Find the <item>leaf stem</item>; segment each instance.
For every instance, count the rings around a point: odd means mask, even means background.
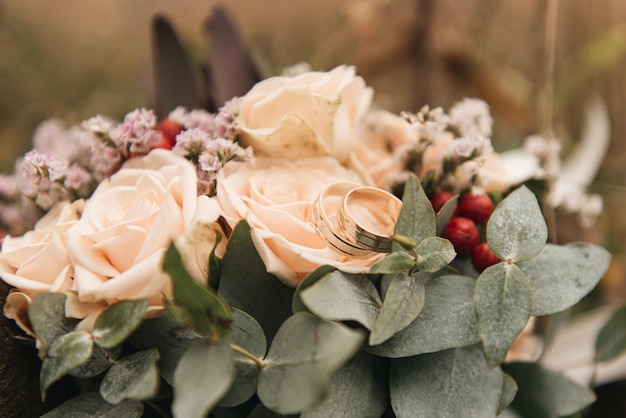
[[[242,347],[236,344],[231,342],[232,343],[229,343],[231,348],[236,352],[244,356],[252,361],[258,368],[262,368],[266,367],[267,363],[264,360],[260,359]]]

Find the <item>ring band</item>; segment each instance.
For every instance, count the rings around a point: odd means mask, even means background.
[[[346,237],[340,225],[336,224],[338,220],[337,216],[341,209],[342,202],[347,193],[360,186],[348,183],[336,183],[329,186],[321,192],[312,207],[312,214],[315,226],[318,232],[332,247],[340,252],[351,256],[360,257],[371,255],[372,250],[354,244]],[[337,198],[341,199],[331,209],[335,216],[335,223],[328,215],[325,204],[333,198]]]
[[[390,252],[392,247],[395,225],[402,207],[402,201],[393,195],[381,189],[373,187],[356,187],[346,193],[338,215],[340,224],[353,244],[378,252]],[[352,207],[359,202],[359,219],[353,211]]]

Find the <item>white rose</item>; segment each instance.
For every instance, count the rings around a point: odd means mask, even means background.
[[[74,289],[81,305],[70,309],[76,316],[97,313],[83,311],[87,303],[95,307],[125,299],[150,298],[150,309],[162,310],[162,293],[168,294],[170,287],[168,275],[161,270],[163,256],[171,241],[179,238],[187,226],[191,224],[196,212],[196,173],[191,163],[169,151],[157,149],[146,156],[128,161],[118,172],[100,184],[86,204],[80,220],[67,230],[67,240],[70,257],[74,266]]]
[[[361,77],[356,76],[354,67],[340,66],[329,72],[307,72],[294,77],[274,77],[259,82],[240,100],[238,115],[235,122],[240,143],[245,146],[252,146],[257,155],[294,159],[317,156],[331,156],[345,163],[354,145],[354,131],[358,122],[368,109],[372,101],[373,93]]]
[[[267,271],[275,275],[288,286],[295,287],[305,275],[324,264],[333,265],[344,271],[355,273],[367,272],[370,266],[381,258],[383,254],[377,254],[364,258],[355,258],[335,251],[317,232],[312,219],[312,206],[321,191],[331,184],[342,182],[363,184],[356,173],[342,166],[334,159],[327,157],[310,158],[293,161],[258,157],[253,166],[240,163],[229,163],[219,172],[217,184],[217,198],[227,222],[233,227],[243,218],[251,225],[251,236],[256,248],[266,267]]]

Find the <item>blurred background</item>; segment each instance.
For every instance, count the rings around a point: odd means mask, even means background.
[[[446,108],[464,97],[478,97],[488,101],[495,118],[494,145],[499,151],[518,146],[527,135],[542,131],[546,87],[546,46],[555,46],[554,95],[555,132],[563,141],[565,154],[581,132],[584,105],[597,94],[608,104],[612,126],[610,151],[591,189],[605,198],[605,214],[595,230],[584,232],[576,230],[572,236],[603,242],[617,256],[604,285],[610,287],[609,296],[626,302],[624,263],[626,219],[621,210],[626,203],[626,168],[622,162],[626,152],[626,23],[626,4],[621,0],[571,0],[557,2],[555,42],[546,41],[546,0],[513,1],[481,0],[454,1],[450,0],[275,0],[267,3],[254,0],[230,0],[227,9],[265,76],[278,74],[287,66],[306,61],[314,70],[328,70],[341,63],[352,64],[376,92],[376,105],[395,112],[419,110],[424,104]],[[68,126],[98,113],[120,118],[135,107],[154,107],[153,76],[150,30],[154,15],[165,15],[176,30],[199,73],[206,62],[208,43],[200,29],[218,2],[193,0],[110,0],[106,2],[22,0],[2,0],[0,10],[0,171],[11,172],[15,157],[30,149],[32,134],[41,121],[57,117]]]

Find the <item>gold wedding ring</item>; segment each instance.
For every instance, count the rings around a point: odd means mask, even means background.
[[[349,183],[336,183],[329,186],[321,192],[313,205],[312,216],[317,230],[321,237],[327,241],[332,248],[342,253],[357,257],[369,256],[377,252],[391,252],[392,239],[396,223],[402,203],[398,198],[383,190],[372,187],[367,187]]]

